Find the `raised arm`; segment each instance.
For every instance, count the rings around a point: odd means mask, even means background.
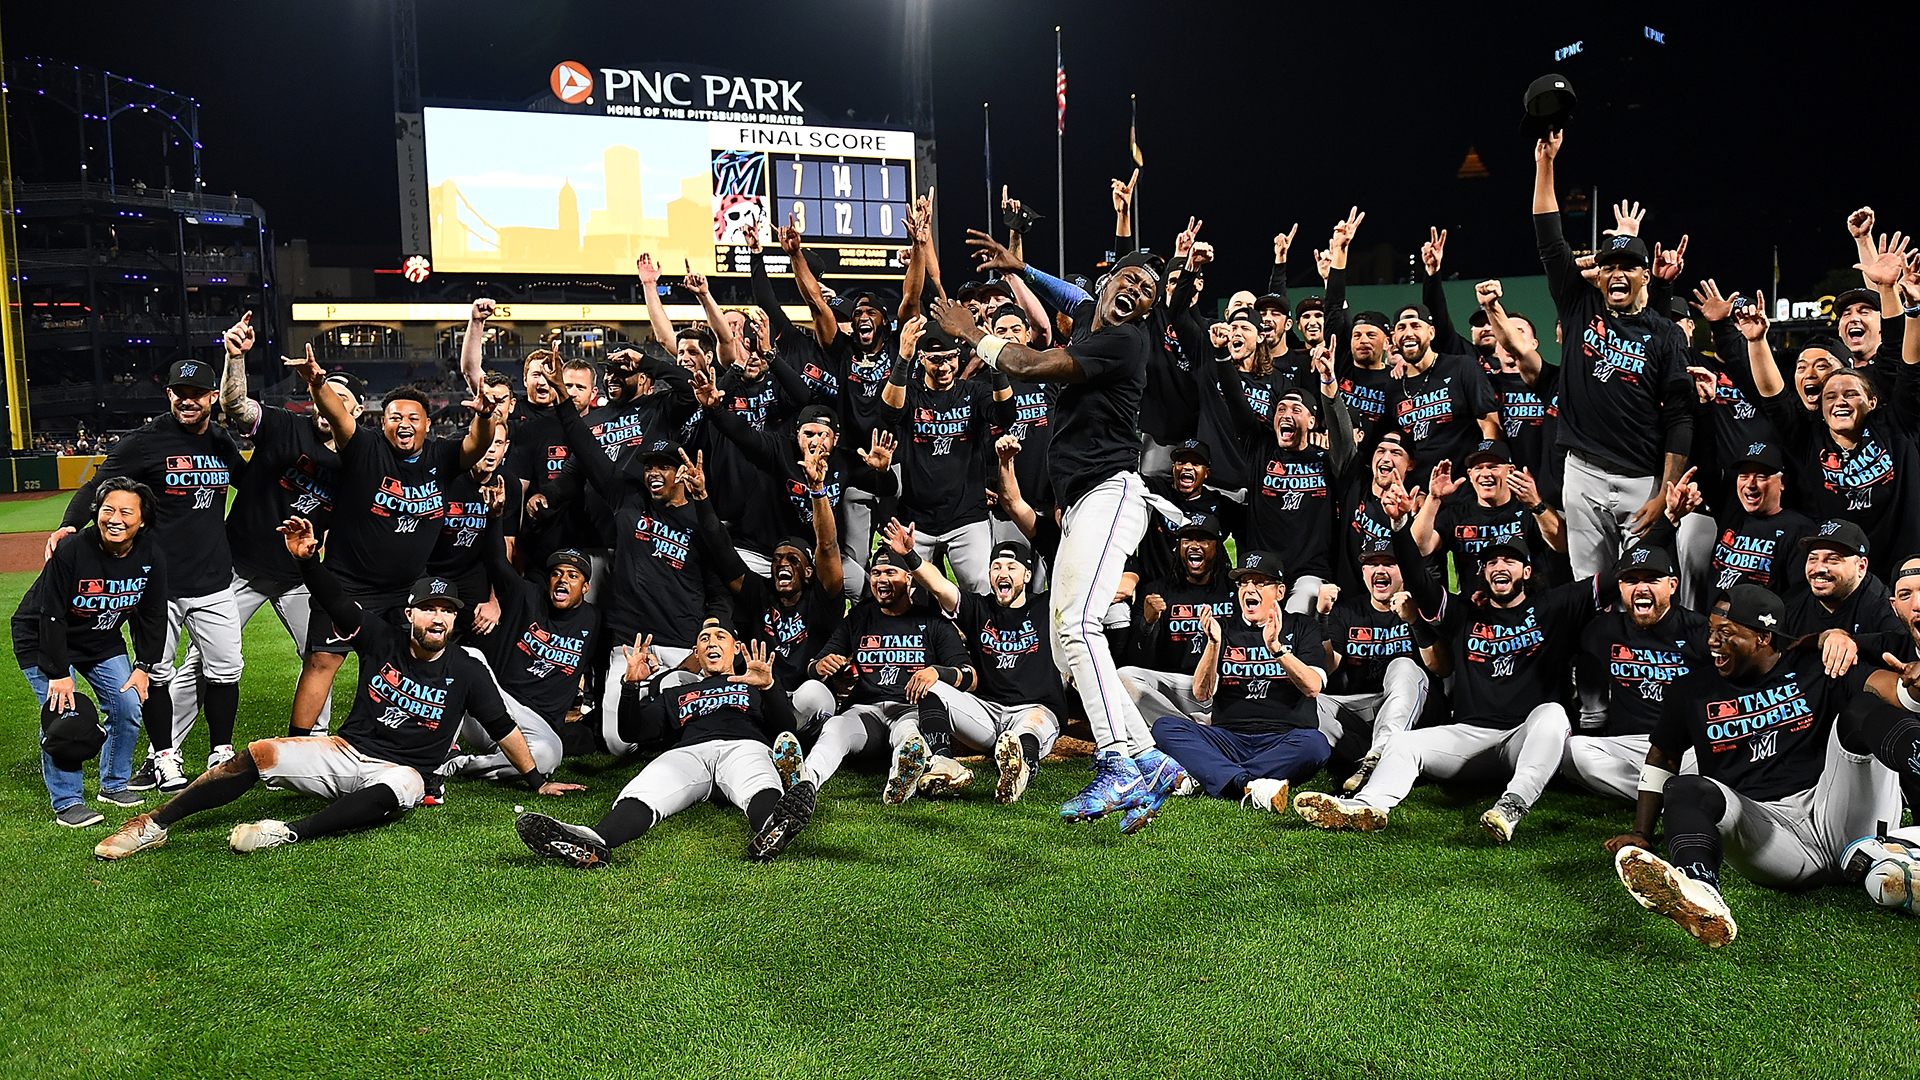
[[[982,340],[989,336],[976,325],[970,312],[965,306],[941,298],[934,302],[932,312],[943,330],[951,336],[966,338],[990,365],[998,368],[1011,377],[1033,382],[1082,383],[1086,377],[1078,362],[1063,348],[1037,350],[996,338],[997,345],[990,346],[997,354],[990,357],[979,349]]]
[[[223,334],[226,359],[220,397],[222,408],[230,424],[245,431],[253,431],[260,414],[260,405],[248,396],[248,377],[246,358],[255,341],[255,332],[250,322],[251,312],[243,313],[241,320]]]
[[[1210,608],[1202,608],[1201,615],[1202,629],[1206,637],[1206,644],[1194,670],[1192,686],[1192,694],[1196,701],[1203,703],[1211,702],[1218,687],[1218,663],[1220,658],[1222,629]]]
[[[1764,310],[1764,294],[1757,294],[1760,299],[1754,304],[1741,304],[1736,299],[1733,315],[1736,328],[1747,343],[1748,359],[1756,391],[1763,398],[1774,398],[1785,392],[1786,384],[1768,341],[1770,322]]]
[[[336,446],[344,448],[352,439],[357,429],[356,419],[344,402],[325,380],[325,375],[315,359],[310,341],[307,345],[304,361],[283,357],[283,365],[293,369],[306,383],[315,408],[328,420]]]
[[[484,345],[486,324],[495,312],[495,304],[492,299],[483,297],[474,301],[471,308],[467,330],[462,343],[460,369],[471,398],[484,399]]]
[[[1001,511],[1030,542],[1037,531],[1038,515],[1033,506],[1026,502],[1022,493],[1014,463],[1021,449],[1020,442],[1014,435],[1001,435],[995,444],[1000,489],[997,496]]]
[[[648,312],[650,333],[653,339],[671,355],[678,350],[671,321],[660,298],[658,287],[660,268],[654,261],[650,253],[642,253],[636,261],[636,267]]]
[[[944,576],[933,561],[923,559],[916,552],[913,525],[904,525],[893,518],[883,529],[883,534],[891,549],[911,565],[913,580],[934,597],[943,612],[950,618],[957,614],[961,600],[960,589]]]
[[[1485,312],[1500,348],[1517,361],[1524,382],[1530,387],[1537,385],[1545,363],[1537,349],[1527,345],[1516,324],[1505,311],[1500,301],[1503,294],[1502,283],[1498,280],[1488,280],[1476,284],[1476,298]]]
[[[1430,227],[1430,239],[1422,246],[1421,259],[1424,273],[1422,300],[1433,316],[1434,335],[1433,340],[1435,349],[1440,352],[1465,355],[1473,352],[1471,342],[1461,336],[1453,320],[1440,276],[1448,231]]]
[[[1116,215],[1114,252],[1118,255],[1123,255],[1135,250],[1132,210],[1133,195],[1137,187],[1140,170],[1136,167],[1129,181],[1125,182],[1115,179],[1110,181],[1111,198]]]
[[[788,256],[796,285],[812,317],[815,338],[823,348],[830,345],[837,335],[837,321],[811,268],[804,257],[802,236],[790,213],[788,224],[780,230],[778,238],[781,248]]]
[[[844,585],[844,569],[838,546],[836,517],[826,484],[830,469],[830,453],[817,449],[803,454],[800,464],[809,484],[810,506],[815,537],[813,556],[816,580],[828,596],[839,596]]]
[[[746,359],[744,343],[734,333],[711,294],[709,285],[704,275],[692,270],[689,261],[684,281],[685,287],[697,297],[705,314],[707,323],[714,335],[716,343],[716,356],[721,370],[737,365],[744,365]]]
[[[938,267],[931,227],[931,210],[933,193],[931,188],[927,195],[920,198],[910,216],[908,228],[912,241],[907,272],[903,282],[902,298],[896,313],[896,319],[903,323],[919,314],[926,280],[929,272],[936,277],[936,293],[944,298],[944,290],[937,281]]]

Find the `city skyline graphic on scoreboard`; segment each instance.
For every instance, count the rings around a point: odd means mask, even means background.
[[[432,261],[437,272],[468,272],[632,274],[638,254],[649,251],[667,274],[715,270],[715,219],[712,158],[705,124],[606,116],[439,108],[424,109]]]

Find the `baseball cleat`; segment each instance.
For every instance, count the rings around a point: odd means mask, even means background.
[[[1094,778],[1081,792],[1062,806],[1060,813],[1064,820],[1075,822],[1094,820],[1113,812],[1131,809],[1148,797],[1146,784],[1134,759],[1119,750],[1097,751],[1093,759]]]
[[[1246,784],[1241,802],[1241,807],[1268,811],[1282,815],[1287,812],[1290,783],[1285,779],[1257,778]]]
[[[212,747],[207,759],[206,768],[210,771],[231,760],[237,755],[234,746],[228,743]]]
[[[105,822],[104,816],[83,802],[69,805],[54,814],[54,820],[61,826],[72,828],[84,828]]]
[[[126,808],[140,806],[145,803],[145,797],[140,793],[127,789],[110,791],[106,790],[98,791],[96,797],[97,801],[110,805]]]
[[[1737,933],[1737,926],[1725,901],[1714,886],[1686,875],[1651,852],[1636,846],[1626,846],[1615,857],[1616,872],[1624,886],[1641,906],[1672,920],[1698,940],[1711,947],[1721,947],[1733,941]]]
[[[1131,835],[1145,828],[1157,815],[1168,799],[1181,792],[1182,787],[1193,783],[1189,774],[1171,757],[1155,749],[1151,749],[1134,759],[1136,766],[1141,771],[1144,793],[1123,815],[1120,827],[1123,834]]]
[[[257,822],[239,824],[232,829],[229,836],[229,846],[232,851],[244,854],[270,847],[279,846],[296,842],[298,838],[284,821],[264,819]]]
[[[1862,884],[1870,897],[1879,905],[1911,912],[1920,911],[1920,906],[1916,906],[1916,894],[1920,892],[1920,856],[1904,839],[1875,836],[1855,841],[1846,850],[1841,859],[1842,876],[1845,881]]]
[[[1293,801],[1293,810],[1309,823],[1323,829],[1336,830],[1375,831],[1386,828],[1389,814],[1387,810],[1351,800],[1339,798],[1325,793],[1309,791],[1296,796]]]
[[[595,830],[565,823],[539,813],[527,812],[516,817],[515,830],[527,847],[538,855],[564,862],[578,869],[587,869],[609,865],[611,849]]]
[[[158,752],[154,755],[152,763],[159,790],[166,793],[176,792],[185,788],[190,781],[185,777],[180,752],[176,749],[170,748]]]
[[[883,805],[900,806],[912,797],[930,765],[931,755],[923,738],[916,733],[910,736],[896,751],[882,796]]]
[[[1519,823],[1531,808],[1516,796],[1504,793],[1479,819],[1481,826],[1499,842],[1504,843],[1510,841]]]
[[[127,786],[128,790],[137,791],[147,791],[152,790],[158,786],[158,779],[155,771],[153,755],[150,753],[143,761],[130,778]]]
[[[95,857],[104,860],[115,860],[129,856],[143,850],[163,845],[168,837],[167,829],[156,822],[150,814],[140,814],[130,819],[117,830],[95,846]]]
[[[1025,754],[1018,736],[1013,731],[1006,731],[997,739],[994,750],[994,759],[999,772],[999,778],[995,793],[996,801],[1002,804],[1009,804],[1017,801],[1026,789],[1032,778],[1034,771]]]
[[[815,788],[811,781],[801,780],[783,794],[766,822],[750,841],[746,851],[746,859],[757,862],[768,862],[780,855],[809,822],[816,805]]]
[[[947,795],[955,793],[971,784],[975,777],[974,772],[953,758],[945,756],[934,756],[930,760],[927,770],[919,782],[919,793],[925,795]]]
[[[1343,783],[1342,787],[1343,793],[1350,795],[1360,790],[1371,776],[1378,765],[1380,758],[1379,753],[1369,753],[1361,759],[1354,773],[1349,776]]]
[[[792,790],[805,774],[804,756],[797,736],[791,732],[781,732],[773,742],[770,751],[773,764],[781,779],[783,792]]]

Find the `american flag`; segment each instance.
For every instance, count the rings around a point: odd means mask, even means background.
[[[1057,78],[1056,83],[1057,111],[1057,134],[1064,135],[1064,123],[1067,100],[1067,78],[1057,35],[1056,48]]]

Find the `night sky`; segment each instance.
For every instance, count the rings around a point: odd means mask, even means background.
[[[1302,222],[1291,276],[1297,287],[1314,278],[1309,254],[1351,203],[1370,212],[1356,245],[1356,277],[1402,274],[1431,223],[1449,228],[1448,277],[1539,273],[1529,226],[1531,144],[1518,133],[1523,88],[1537,75],[1562,70],[1583,95],[1562,160],[1561,187],[1597,183],[1605,199],[1632,195],[1653,206],[1645,234],[1666,242],[1691,234],[1686,281],[1709,275],[1743,291],[1767,285],[1777,243],[1787,294],[1803,299],[1853,258],[1842,220],[1856,205],[1874,205],[1883,228],[1920,229],[1920,196],[1893,163],[1917,158],[1899,119],[1904,103],[1890,50],[1914,30],[1883,10],[1852,24],[1803,13],[1790,22],[1570,14],[1575,5],[1491,8],[1334,5],[1047,3],[1030,0],[936,0],[933,54],[944,260],[950,284],[960,279],[960,232],[988,215],[981,163],[981,102],[993,101],[994,175],[1049,215],[1030,238],[1035,264],[1054,266],[1053,25],[1066,25],[1068,268],[1085,270],[1111,242],[1106,179],[1127,174],[1127,95],[1139,94],[1144,239],[1162,250],[1191,213],[1221,254],[1210,285],[1262,287],[1275,229]],[[200,99],[207,189],[257,198],[280,242],[302,236],[368,262],[398,262],[388,6],[379,0],[319,3],[6,3],[0,17],[8,57],[37,55],[108,68]],[[899,57],[900,0],[686,6],[419,0],[421,87],[426,99],[513,103],[539,92],[559,59],[608,64],[684,59],[760,76],[803,80],[812,122],[901,127],[909,106]],[[1641,38],[1646,22],[1667,39],[1633,77],[1608,67],[1604,42]],[[15,166],[25,179],[71,180],[72,162],[41,155],[15,119]],[[1470,145],[1492,175],[1475,181],[1454,177]],[[1556,64],[1554,48],[1585,40],[1588,54]]]

